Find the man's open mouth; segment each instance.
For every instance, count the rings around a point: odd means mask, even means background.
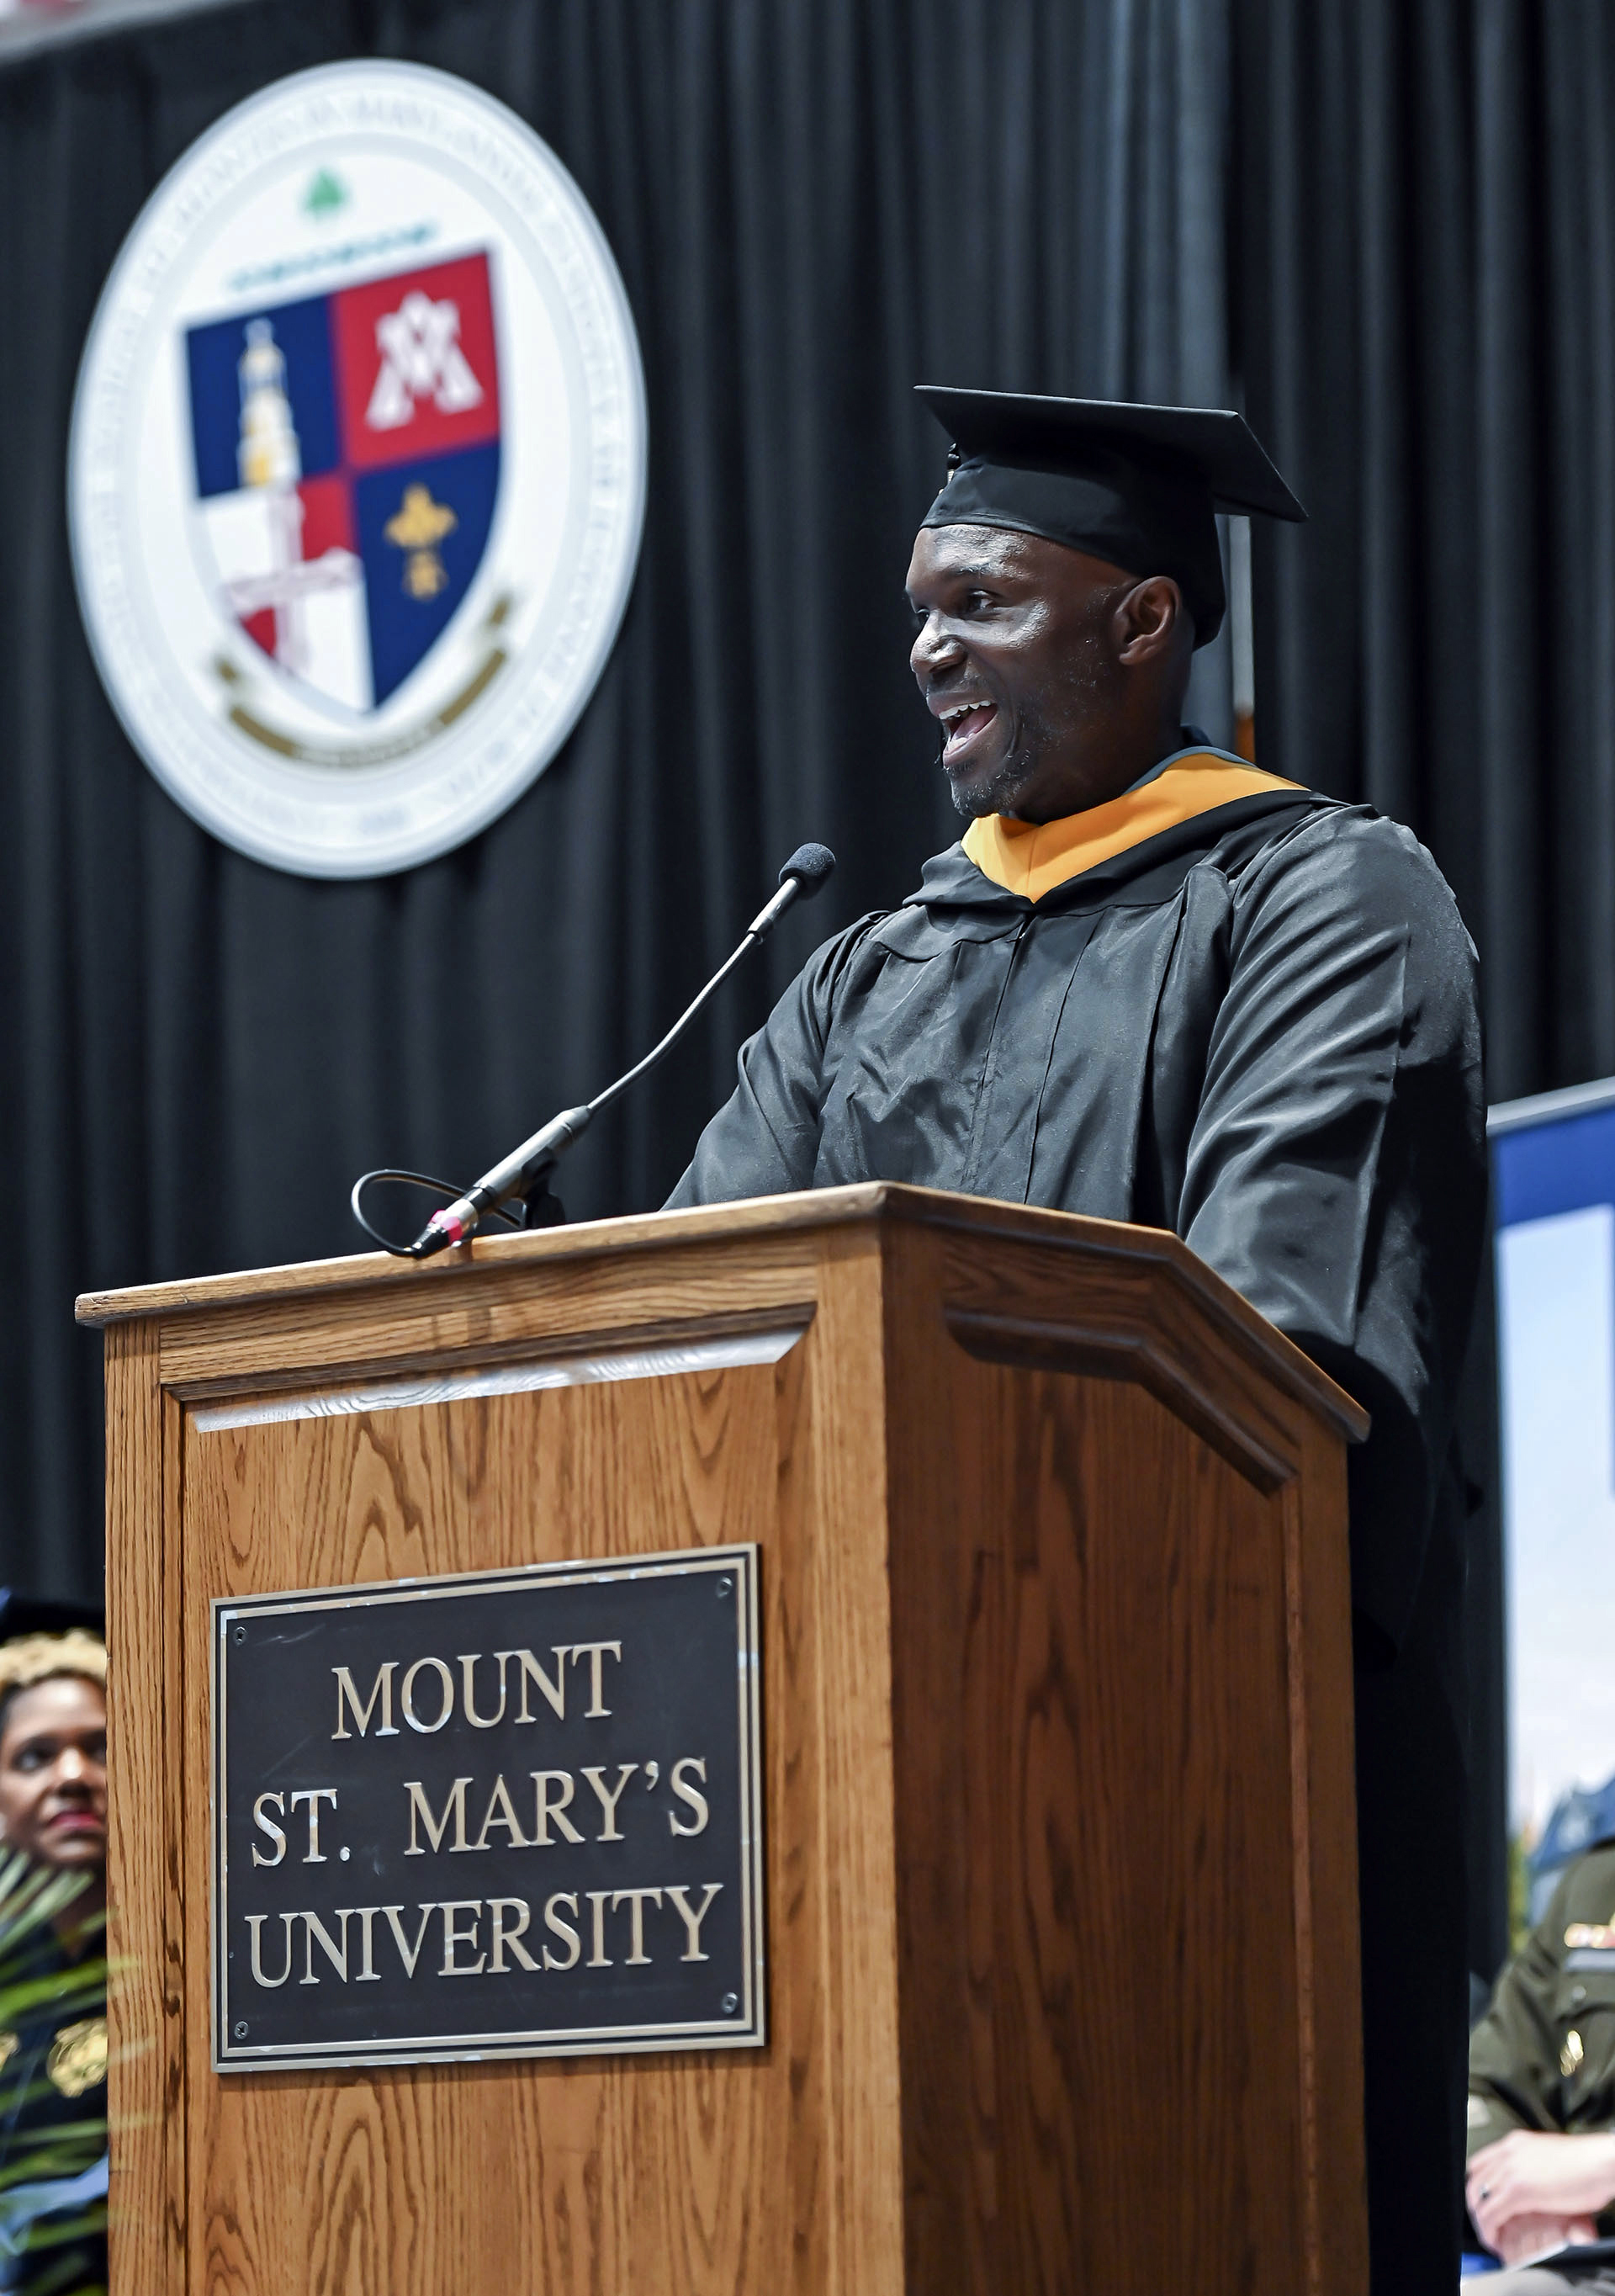
[[[950,766],[959,761],[964,753],[984,733],[997,715],[997,705],[989,701],[971,701],[939,712],[944,734],[943,763]]]

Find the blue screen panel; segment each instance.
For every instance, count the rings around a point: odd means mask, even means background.
[[[1599,1824],[1606,1793],[1615,1798],[1615,1109],[1605,1087],[1593,1087],[1583,1103],[1509,1111],[1491,1136],[1507,1600],[1512,1830],[1526,1864],[1532,1920],[1537,1919],[1583,1824]]]
[[[1497,1226],[1507,1226],[1596,1204],[1615,1202],[1615,1106],[1554,1118],[1495,1136],[1492,1145]]]

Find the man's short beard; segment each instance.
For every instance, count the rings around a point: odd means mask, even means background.
[[[1015,813],[1017,799],[1037,775],[1046,756],[1058,746],[1058,735],[1048,727],[1046,703],[1053,699],[1055,727],[1069,727],[1075,718],[1094,718],[1110,682],[1102,634],[1103,622],[1125,590],[1124,585],[1090,602],[1084,627],[1076,635],[1053,695],[1023,696],[1014,716],[1013,747],[985,783],[965,790],[950,778],[950,791],[956,811],[969,818]]]
[[[967,818],[980,818],[1012,811],[1012,800],[1035,773],[1037,760],[1020,746],[1006,757],[986,783],[965,791],[949,776],[950,796],[957,812]]]

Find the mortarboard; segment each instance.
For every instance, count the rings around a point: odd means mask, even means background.
[[[1306,514],[1239,413],[921,386],[918,394],[955,441],[947,479],[922,522],[925,527],[979,523],[1035,534],[1109,562],[1141,578],[1163,573],[1177,580],[1194,623],[1197,648],[1217,636],[1226,606],[1215,515],[1217,510],[1304,521]]]

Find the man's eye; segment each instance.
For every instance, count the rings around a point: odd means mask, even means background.
[[[51,1758],[46,1749],[35,1745],[29,1745],[20,1750],[15,1759],[14,1767],[25,1772],[34,1771],[43,1766]]]

